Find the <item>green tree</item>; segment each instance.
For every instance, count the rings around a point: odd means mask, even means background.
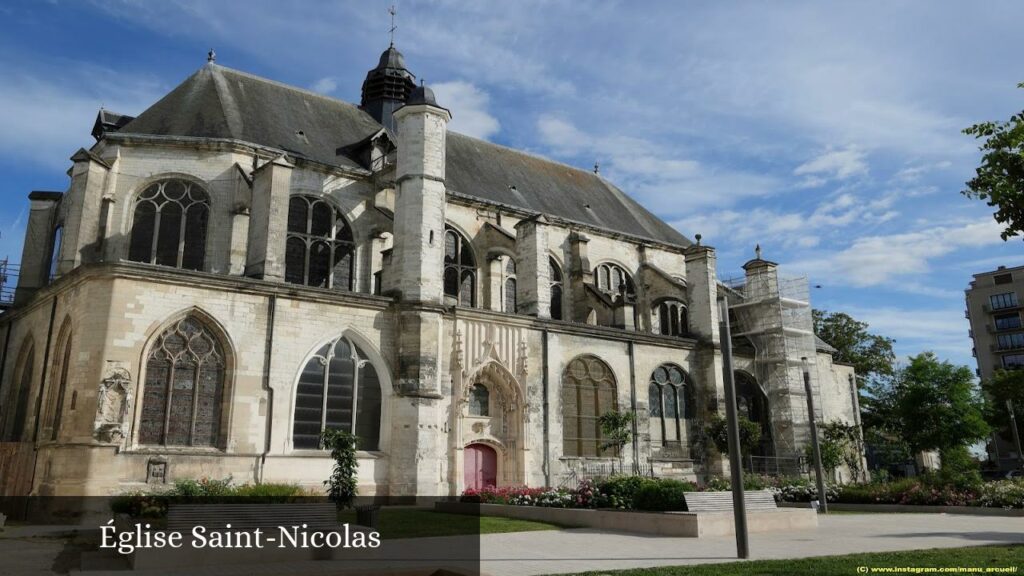
[[[356,446],[357,436],[341,429],[325,428],[321,436],[321,445],[325,448],[330,450],[331,456],[335,461],[331,476],[323,484],[328,487],[328,496],[336,505],[338,509],[350,507],[358,493],[356,476],[358,465],[356,457]]]
[[[632,437],[632,424],[636,415],[632,412],[607,411],[598,418],[604,440],[601,445],[602,451],[614,448],[620,460],[620,471],[622,471],[624,459],[623,449],[630,441]]]
[[[1013,404],[1015,413],[1017,417],[1018,433],[1024,438],[1024,370],[999,370],[990,380],[982,382],[982,388],[990,400],[986,414],[987,419],[990,425],[999,430],[1006,440],[1012,440],[1012,433],[1009,428],[1010,420],[1006,404],[1008,399]]]
[[[991,432],[984,418],[984,401],[974,385],[971,370],[965,366],[956,366],[947,361],[940,361],[932,352],[925,352],[911,358],[908,365],[900,369],[896,382],[892,388],[891,411],[894,418],[894,425],[913,453],[936,450],[942,453],[964,448],[984,438]]]
[[[866,388],[876,379],[893,374],[895,359],[893,347],[894,340],[886,337],[870,333],[868,324],[857,320],[845,313],[813,310],[813,325],[815,333],[837,350],[833,357],[835,361],[852,365],[855,371],[859,388]]]
[[[819,444],[823,468],[831,473],[841,465],[846,464],[855,478],[859,478],[862,468],[859,432],[857,425],[850,425],[840,421],[834,421],[822,424],[818,427],[820,438]],[[813,460],[813,446],[809,443],[805,448],[805,454],[809,462]]]
[[[1004,240],[1024,234],[1024,111],[1003,122],[982,122],[965,129],[964,133],[983,141],[979,148],[983,153],[980,166],[976,170],[976,176],[966,183],[967,188],[961,192],[969,198],[986,201],[987,205],[997,208],[993,218],[1004,227],[1001,236]],[[1024,83],[1019,83],[1018,88],[1024,88]]]

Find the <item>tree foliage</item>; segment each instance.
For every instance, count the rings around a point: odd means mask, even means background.
[[[988,205],[996,208],[994,219],[1004,227],[1001,236],[1004,240],[1024,234],[1024,111],[1003,122],[982,122],[965,129],[964,133],[983,141],[979,148],[984,154],[974,177],[966,183],[967,188],[961,192],[969,198],[985,201]],[[1024,82],[1017,86],[1024,89]]]
[[[999,370],[991,379],[982,383],[982,388],[990,400],[987,407],[986,416],[989,424],[1000,430],[1006,440],[1012,440],[1012,433],[1009,428],[1010,420],[1007,405],[1007,399],[1012,403],[1017,421],[1019,435],[1024,438],[1024,370]]]
[[[737,415],[737,421],[740,434],[740,453],[750,455],[760,444],[761,438],[761,426],[741,415]],[[716,413],[709,421],[707,428],[707,434],[719,452],[724,455],[729,455],[727,420]]]
[[[862,471],[862,466],[860,442],[860,432],[857,426],[839,421],[833,421],[818,426],[820,438],[819,443],[822,463],[822,467],[831,473],[842,464],[847,465],[854,477],[859,478]],[[809,461],[813,460],[813,446],[809,443],[804,450]]]
[[[945,452],[955,448],[968,446],[986,437],[991,431],[984,418],[984,402],[974,384],[971,370],[965,366],[956,366],[947,361],[939,361],[932,352],[926,352],[910,358],[909,364],[899,370],[895,377],[894,385],[886,389],[891,396],[884,399],[884,403],[891,412],[893,427],[899,430],[901,436],[907,443],[912,453],[934,450]]]
[[[625,412],[609,411],[598,417],[598,422],[601,428],[602,435],[605,440],[601,445],[602,451],[613,447],[621,456],[621,451],[624,446],[630,442],[632,433],[632,424],[635,417],[633,412]]]
[[[338,429],[325,428],[321,436],[321,445],[325,448],[330,450],[331,456],[335,461],[331,476],[323,484],[328,487],[328,496],[336,505],[338,509],[350,507],[358,493],[356,476],[358,465],[356,457],[356,447],[357,437],[350,432]]]
[[[815,333],[837,350],[833,357],[834,361],[852,365],[855,371],[859,388],[865,388],[875,379],[893,374],[895,359],[893,347],[894,340],[886,337],[870,333],[868,324],[857,320],[845,313],[813,310],[813,323]]]

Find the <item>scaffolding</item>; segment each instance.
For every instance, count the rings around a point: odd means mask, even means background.
[[[816,343],[807,277],[779,278],[773,265],[749,269],[745,278],[731,286],[739,296],[730,306],[734,314],[734,338],[746,338],[754,348],[754,375],[768,402],[775,457],[801,457],[809,438],[809,423],[803,374],[804,370],[803,359],[808,358],[812,389],[815,399],[815,418],[821,420],[820,388],[815,359]]]

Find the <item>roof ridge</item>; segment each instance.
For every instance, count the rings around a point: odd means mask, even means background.
[[[203,65],[213,68],[218,69],[263,82],[307,95],[339,103],[359,111],[364,114],[373,119],[368,113],[359,106],[355,104],[339,98],[334,97],[272,79],[252,73],[210,62]]]

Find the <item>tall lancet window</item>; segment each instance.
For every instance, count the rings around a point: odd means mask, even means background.
[[[472,307],[476,305],[475,293],[476,289],[476,270],[475,259],[467,240],[451,227],[446,227],[445,236],[444,269],[443,285],[445,297],[460,306]]]
[[[296,393],[293,432],[293,447],[297,449],[319,449],[321,433],[327,428],[340,429],[357,435],[357,447],[361,450],[379,450],[381,411],[381,386],[376,370],[362,350],[345,338],[339,338],[324,345],[305,365],[299,377]]]
[[[635,287],[632,278],[626,270],[617,264],[611,263],[599,264],[595,269],[595,281],[598,289],[613,296],[613,297],[623,291],[630,298],[635,297]]]
[[[174,323],[159,335],[150,350],[146,363],[139,440],[140,444],[175,446],[224,447],[222,420],[224,415],[225,359],[223,347],[218,337],[199,318],[189,315]]]
[[[517,287],[516,264],[514,258],[508,257],[505,267],[504,278],[504,297],[503,306],[504,312],[512,314],[517,313]]]
[[[686,429],[685,420],[693,417],[693,390],[684,371],[674,364],[663,364],[654,370],[648,385],[649,413],[652,420],[652,439],[659,440],[664,444],[681,442],[685,437]]]
[[[202,270],[204,266],[207,232],[210,209],[210,200],[207,192],[194,183],[179,179],[169,179],[156,182],[147,187],[136,199],[129,248],[129,260],[193,270]]]
[[[617,411],[616,382],[610,367],[597,357],[590,355],[581,355],[572,360],[565,369],[561,384],[561,404],[563,427],[563,455],[569,457],[611,457],[619,455],[615,448],[603,448],[607,440],[600,425],[599,418],[608,412]]]
[[[674,299],[667,299],[660,302],[656,308],[657,314],[658,332],[663,335],[676,336],[684,336],[689,333],[688,324],[687,307],[681,302]]]
[[[286,249],[285,281],[296,284],[347,291],[353,290],[354,270],[354,244],[352,229],[339,210],[323,199],[310,196],[295,195],[290,198]]]
[[[562,273],[560,268],[554,258],[549,258],[550,297],[550,318],[559,320],[563,319],[562,310],[563,286]]]

